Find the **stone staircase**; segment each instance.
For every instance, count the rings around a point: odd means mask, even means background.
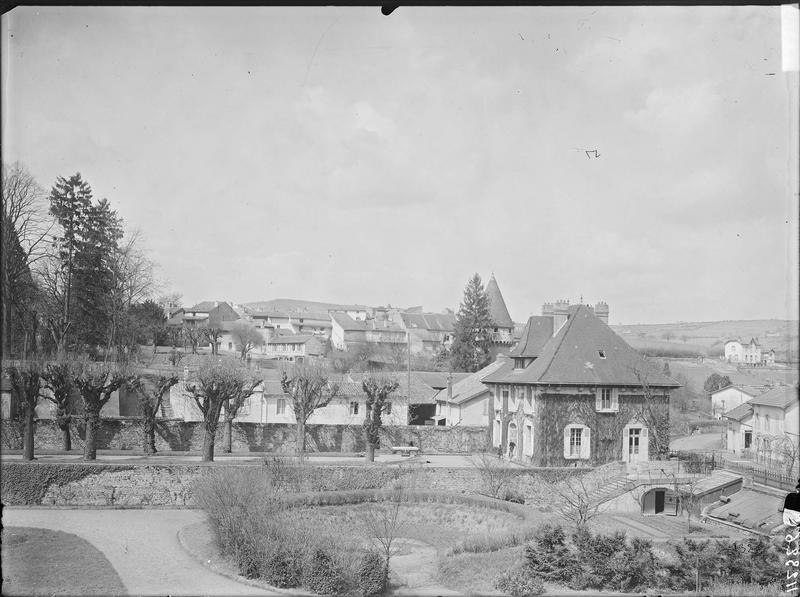
[[[624,474],[618,474],[608,479],[608,483],[604,483],[603,487],[592,493],[591,497],[593,505],[599,505],[624,493],[636,487],[639,483],[635,480],[630,479]]]

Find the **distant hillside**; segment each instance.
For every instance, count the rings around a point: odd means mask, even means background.
[[[326,312],[333,309],[343,309],[347,307],[357,306],[364,307],[363,305],[350,305],[291,299],[278,298],[267,301],[252,302],[243,304],[248,310],[265,311],[281,311],[300,312],[304,311],[319,312]]]
[[[611,325],[612,329],[634,347],[640,350],[673,348],[677,351],[698,352],[707,356],[718,356],[723,354],[725,340],[732,338],[738,338],[745,343],[755,336],[766,350],[772,348],[776,350],[776,359],[783,362],[798,362],[798,321],[794,320],[731,320],[711,322],[684,322],[657,324]]]

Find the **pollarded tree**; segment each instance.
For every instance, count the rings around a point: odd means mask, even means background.
[[[224,428],[223,447],[225,453],[232,453],[232,423],[245,403],[254,393],[256,388],[263,380],[253,376],[245,369],[239,369],[244,381],[241,386],[236,388],[236,390],[225,403],[223,414],[224,414]]]
[[[296,453],[299,459],[303,460],[305,453],[306,424],[315,411],[328,405],[338,395],[339,387],[337,383],[331,383],[327,369],[322,363],[311,359],[307,359],[301,362],[295,362],[292,368],[288,371],[284,370],[282,374],[281,383],[283,391],[287,394],[296,420],[297,431],[296,442]]]
[[[110,399],[113,393],[125,385],[132,383],[134,379],[125,368],[113,363],[104,363],[83,361],[76,366],[74,382],[80,393],[84,407],[85,437],[84,460],[96,460],[96,442],[100,419],[100,412],[103,407]]]
[[[249,396],[257,384],[251,386],[247,373],[240,363],[234,361],[219,359],[212,359],[201,365],[194,381],[187,384],[187,390],[194,400],[203,416],[204,422],[204,437],[202,457],[202,461],[213,461],[214,457],[215,437],[222,408],[229,401],[235,402],[243,395]]]
[[[362,380],[362,388],[366,395],[365,408],[365,418],[363,424],[367,449],[367,462],[373,462],[375,451],[380,442],[379,433],[382,426],[382,414],[390,412],[391,404],[388,400],[389,396],[400,386],[397,380],[370,375]]]
[[[72,364],[67,361],[58,361],[52,363],[48,363],[42,372],[43,386],[50,391],[44,397],[54,403],[56,407],[56,423],[62,433],[62,450],[71,451],[71,433],[70,428],[74,408],[75,374]]]
[[[41,375],[42,365],[36,361],[21,361],[7,367],[7,371],[11,384],[12,393],[22,406],[24,419],[23,450],[23,460],[34,460],[35,409],[40,397],[41,387]]]
[[[156,453],[155,440],[155,424],[165,396],[170,390],[170,388],[179,382],[179,377],[173,371],[165,370],[153,370],[143,369],[130,384],[131,389],[136,393],[143,417],[143,451],[150,456]]]
[[[240,321],[233,324],[231,328],[231,333],[233,337],[236,348],[239,353],[240,357],[243,361],[247,359],[248,354],[256,347],[264,344],[264,339],[254,326],[243,321]]]
[[[489,299],[480,277],[477,273],[469,281],[464,292],[464,296],[455,320],[454,329],[454,338],[451,350],[454,369],[472,372],[476,371],[488,364],[490,357],[491,332],[494,326],[490,311]]]
[[[201,328],[204,340],[211,344],[211,355],[218,355],[219,341],[225,331],[218,325],[212,324],[207,327]]]

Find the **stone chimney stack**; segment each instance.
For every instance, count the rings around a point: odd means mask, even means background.
[[[596,304],[594,310],[596,317],[602,321],[607,325],[609,321],[609,308],[607,302],[601,301]]]
[[[542,315],[544,316],[551,317],[553,321],[553,336],[555,336],[559,330],[566,322],[569,316],[569,300],[562,300],[564,299],[556,301],[555,303],[545,303],[542,308]]]

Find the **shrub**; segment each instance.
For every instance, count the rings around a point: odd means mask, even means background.
[[[542,582],[537,578],[525,566],[518,566],[507,571],[499,575],[495,582],[495,588],[513,597],[520,597],[541,595],[545,592],[545,588]]]
[[[626,546],[625,532],[616,532],[612,535],[592,534],[584,528],[579,528],[573,535],[572,539],[578,555],[578,563],[585,573],[575,575],[574,581],[583,586],[574,586],[570,584],[570,588],[583,589],[589,587],[599,589],[614,586],[620,575],[619,565]]]
[[[557,524],[544,524],[537,529],[533,540],[525,547],[525,556],[528,569],[537,577],[546,582],[565,582],[575,577],[578,570],[572,552],[566,544],[563,528]]]
[[[363,597],[379,597],[385,593],[388,585],[388,575],[384,558],[379,554],[373,551],[369,551],[364,554],[362,559],[359,571],[358,582],[360,592]]]
[[[491,552],[518,546],[523,544],[533,539],[537,530],[529,526],[522,526],[518,530],[506,533],[497,533],[485,534],[469,537],[456,544],[448,551],[448,555],[455,555],[461,553],[484,553]]]
[[[306,567],[304,574],[303,585],[313,592],[322,595],[335,595],[343,593],[346,583],[343,572],[335,563],[332,557],[323,549],[317,547],[314,551]]]
[[[292,588],[300,586],[303,575],[302,564],[303,556],[299,549],[285,546],[279,544],[267,557],[261,570],[261,577],[269,583],[277,587],[284,588]]]

